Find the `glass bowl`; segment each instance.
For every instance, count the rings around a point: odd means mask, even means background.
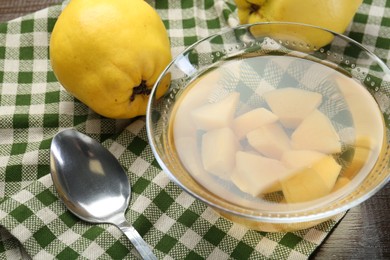
[[[178,55],[163,72],[154,87],[149,100],[146,119],[148,138],[157,161],[169,178],[185,191],[214,209],[226,218],[247,226],[252,229],[270,232],[290,231],[312,227],[361,203],[372,196],[389,181],[390,125],[390,70],[382,61],[360,44],[347,37],[322,28],[297,23],[259,23],[240,26],[222,31],[197,42]],[[322,164],[322,182],[316,186],[317,175],[308,174],[292,183],[293,176],[298,176],[296,169],[283,177],[277,177],[278,189],[259,193],[256,187],[271,183],[279,173],[271,165],[256,169],[254,176],[246,160],[239,162],[237,155],[239,151],[264,157],[269,150],[279,149],[280,143],[278,138],[266,151],[254,149],[246,131],[242,137],[235,137],[235,150],[231,150],[233,141],[210,135],[207,147],[204,135],[210,131],[226,126],[226,116],[229,106],[219,110],[215,108],[197,118],[195,110],[200,111],[199,107],[217,103],[230,98],[233,93],[239,93],[239,100],[234,106],[234,118],[260,107],[274,111],[266,97],[269,92],[287,88],[300,89],[321,94],[322,101],[314,108],[327,117],[337,135],[338,148],[327,153],[340,167],[337,175],[331,174],[334,164]],[[301,142],[289,143],[290,150],[310,150],[312,144],[323,141],[326,126],[319,123],[307,127],[300,135]],[[312,103],[312,96],[307,100],[298,102],[302,96],[293,91],[276,99],[276,107],[288,106],[295,102],[298,108],[290,107],[292,111],[298,111]],[[225,175],[217,175],[211,165],[222,155],[231,153],[236,156],[222,159],[216,171],[226,171],[225,166],[233,171]],[[294,126],[285,126],[284,131],[289,141],[293,140],[294,132],[307,116],[298,118]],[[166,79],[171,81],[165,95],[157,99],[157,90],[164,87]],[[310,156],[290,157],[290,163],[307,160]],[[276,159],[271,154],[271,160],[282,162],[283,169],[288,168],[279,153]],[[272,134],[280,130],[271,130],[260,136],[260,140],[272,140],[263,136]],[[305,166],[309,170],[314,169],[317,174],[321,171],[313,165]],[[285,114],[277,114],[279,127]],[[328,193],[318,196],[318,191],[325,187]],[[333,140],[321,142],[326,148]],[[250,124],[258,120],[251,118],[245,122]],[[219,120],[225,122],[218,126],[213,123]],[[245,170],[253,175],[241,175]],[[294,96],[298,96],[298,101],[291,102]],[[234,125],[229,118],[228,128]],[[262,160],[254,159],[253,166]],[[214,117],[213,122],[207,122]]]

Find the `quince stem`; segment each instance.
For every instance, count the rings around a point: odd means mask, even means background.
[[[250,14],[257,12],[260,8],[260,6],[255,4],[251,4],[249,10],[250,8]]]
[[[149,95],[151,93],[151,89],[148,88],[145,80],[142,80],[140,85],[136,87],[133,88],[133,92],[130,98],[130,101],[134,101],[136,95],[141,95],[141,94],[145,95]]]

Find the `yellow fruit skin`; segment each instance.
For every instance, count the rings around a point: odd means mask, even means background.
[[[271,22],[276,21],[301,23],[313,25],[325,28],[339,33],[343,33],[351,21],[357,10],[361,4],[363,0],[323,0],[319,1],[307,0],[302,0],[298,1],[292,0],[235,0],[238,10],[238,16],[241,24],[261,22]],[[284,30],[280,26],[275,32],[282,30],[285,33],[291,34],[285,40],[293,41],[296,38],[303,38],[306,42],[316,47],[320,47],[326,44],[332,39],[330,34],[313,30],[309,32],[303,32],[298,28],[291,28]],[[254,35],[261,34],[254,29]]]
[[[235,0],[238,9],[245,10],[249,14],[249,18],[244,15],[239,16],[240,22],[244,24],[247,23],[250,16],[258,16],[258,22],[283,21],[305,23],[327,28],[328,29],[341,33],[344,31],[352,19],[358,8],[361,4],[363,0],[346,0],[342,1],[338,0],[325,0],[321,1],[305,0],[296,1],[292,0],[270,0],[266,1],[262,0]],[[255,12],[253,6],[258,6],[258,8]]]
[[[170,44],[166,30],[157,12],[144,1],[140,0],[125,1],[121,0],[72,0],[60,15],[53,30],[50,42],[50,59],[53,70],[57,78],[66,90],[97,113],[110,118],[130,118],[145,114],[148,98],[148,91],[133,96],[133,89],[143,84],[145,89],[151,89],[162,71],[171,60]],[[164,79],[163,87],[157,91],[160,97],[165,91],[170,80],[169,76]]]

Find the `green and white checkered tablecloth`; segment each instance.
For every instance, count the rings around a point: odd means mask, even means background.
[[[93,225],[80,220],[69,212],[58,198],[49,173],[49,148],[53,136],[61,129],[74,128],[97,139],[115,155],[126,170],[132,185],[132,197],[126,217],[136,228],[160,259],[288,259],[306,259],[326,237],[338,221],[342,218],[343,214],[313,228],[290,233],[269,233],[254,231],[220,217],[210,208],[185,193],[168,179],[155,160],[147,140],[144,118],[138,118],[134,121],[105,119],[97,115],[67,93],[56,80],[49,63],[48,50],[50,35],[57,18],[67,2],[62,5],[54,6],[0,25],[0,235],[0,258],[18,259],[22,258],[47,259],[131,259],[139,257],[133,246],[117,228],[107,224]],[[229,26],[237,25],[237,17],[233,0],[195,0],[191,1],[160,0],[148,2],[157,9],[169,33],[174,57],[187,46],[202,38]],[[345,34],[360,42],[390,66],[390,0],[365,0]]]

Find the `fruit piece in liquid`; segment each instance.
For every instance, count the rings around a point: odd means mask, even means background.
[[[322,94],[324,99],[319,108],[327,115],[335,126],[341,139],[343,149],[341,153],[331,155],[343,166],[339,177],[346,177],[351,180],[345,187],[349,186],[353,182],[357,185],[369,172],[374,166],[385,142],[385,135],[384,124],[381,113],[375,101],[365,88],[354,80],[335,70],[319,63],[313,61],[287,56],[259,56],[249,58],[226,61],[215,68],[204,73],[189,84],[176,104],[171,118],[170,133],[171,142],[184,138],[191,139],[194,145],[176,147],[177,156],[194,179],[210,192],[222,198],[228,198],[234,203],[241,204],[245,201],[256,202],[263,201],[263,198],[249,196],[241,191],[230,181],[222,180],[203,170],[202,165],[201,156],[192,156],[191,165],[187,164],[188,158],[184,158],[188,154],[200,154],[201,135],[205,132],[197,130],[191,119],[191,111],[205,104],[216,102],[229,93],[235,91],[240,92],[240,103],[234,116],[238,116],[250,110],[267,106],[261,95],[276,88],[290,87],[301,88]],[[245,151],[250,149],[247,143],[243,142],[240,149]],[[192,149],[190,153],[183,149]],[[291,130],[287,129],[285,131],[291,134]],[[275,199],[275,201],[283,201],[283,199]]]

